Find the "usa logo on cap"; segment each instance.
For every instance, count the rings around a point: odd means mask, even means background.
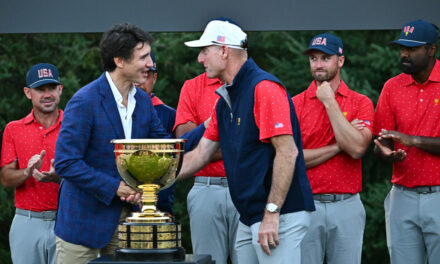
[[[410,27],[411,26],[405,26],[403,30],[406,36],[408,36],[408,33],[413,33],[414,29],[414,26]]]
[[[225,36],[218,35],[217,37],[217,41],[220,42],[225,42]]]

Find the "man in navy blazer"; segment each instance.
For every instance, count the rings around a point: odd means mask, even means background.
[[[141,83],[146,81],[148,70],[153,64],[150,55],[152,38],[149,34],[134,25],[126,24],[116,26],[104,33],[100,43],[102,64],[105,71],[98,79],[81,88],[67,104],[55,151],[55,170],[63,180],[60,187],[59,201],[55,231],[56,237],[57,263],[86,263],[100,255],[112,254],[118,243],[117,232],[118,222],[128,214],[132,205],[141,203],[140,194],[125,184],[118,173],[114,158],[112,139],[149,138],[170,138],[169,134],[163,129],[149,96],[134,86],[132,82]]]

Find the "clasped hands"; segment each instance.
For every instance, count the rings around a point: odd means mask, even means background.
[[[385,139],[390,139],[397,142],[401,143],[403,145],[408,147],[413,146],[414,142],[413,143],[414,137],[411,136],[397,131],[396,131],[381,129],[381,132],[379,132],[379,137],[373,141],[380,150],[384,156],[392,158],[395,161],[402,161],[406,158],[407,154],[404,150],[400,149],[394,150],[391,149],[387,146],[381,143]]]
[[[122,201],[140,206],[141,209],[142,207],[142,202],[141,197],[142,199],[142,194],[129,186],[124,182],[120,180],[120,184],[117,190],[117,196],[119,196],[121,200]]]
[[[28,164],[24,172],[24,174],[28,177],[33,176],[37,181],[42,182],[54,182],[58,183],[60,179],[59,178],[57,174],[55,173],[54,164],[54,159],[51,159],[49,171],[44,171],[40,172],[39,170],[41,167],[46,154],[46,150],[42,150],[40,154],[37,154],[33,156],[29,159]]]

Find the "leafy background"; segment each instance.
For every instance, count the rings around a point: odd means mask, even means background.
[[[41,62],[48,62],[57,65],[64,87],[60,108],[64,108],[68,100],[78,89],[99,76],[101,72],[98,45],[101,34],[0,34],[0,131],[10,121],[22,118],[30,112],[32,105],[23,94],[26,73],[31,65]],[[345,44],[346,63],[342,69],[342,77],[349,87],[370,97],[375,105],[385,80],[400,73],[398,48],[387,45],[396,38],[400,32],[394,31],[339,31],[333,33],[339,36]],[[302,54],[312,37],[321,32],[306,31],[302,32],[249,32],[249,53],[260,67],[272,73],[282,80],[292,97],[307,88],[312,79],[307,57]],[[371,145],[363,159],[363,190],[361,195],[367,214],[366,228],[364,234],[362,263],[389,263],[385,237],[385,231],[383,201],[390,188],[391,167],[374,158]],[[155,87],[155,94],[172,107],[176,107],[183,82],[203,72],[203,68],[197,62],[198,49],[189,49],[182,43],[199,37],[200,33],[154,33],[155,42],[153,46],[158,66],[158,81]],[[0,263],[11,263],[8,241],[8,234],[14,211],[14,201],[13,189],[0,188]],[[183,244],[188,253],[192,252],[190,238],[188,217],[186,209],[186,196],[193,182],[189,180],[178,184],[175,195],[175,213],[183,228]]]

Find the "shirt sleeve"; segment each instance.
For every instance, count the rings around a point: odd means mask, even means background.
[[[384,86],[384,87],[379,98],[374,116],[374,126],[373,133],[377,136],[381,130],[381,129],[394,130],[395,128],[395,122],[390,104],[389,97],[389,89],[388,87],[389,83],[387,82]]]
[[[301,119],[302,115],[301,114],[301,110],[303,109],[304,93],[303,93],[296,95],[291,98],[294,105],[295,110],[299,123],[301,123]]]
[[[288,98],[286,91],[281,85],[271,81],[262,81],[256,86],[254,98],[255,98],[254,111],[255,121],[260,131],[259,139],[263,142],[269,143],[271,137],[282,135],[293,135],[290,116],[290,109],[289,102],[290,98]]]
[[[194,80],[186,80],[182,88],[180,95],[176,113],[176,118],[173,130],[174,131],[178,125],[184,124],[190,121],[196,124],[197,124],[195,108],[194,110],[192,101],[191,90],[193,90],[194,84]]]
[[[204,135],[202,136],[210,140],[219,142],[218,126],[217,115],[216,116],[217,111],[217,109],[216,111],[218,101],[217,101],[214,108],[213,109],[211,115],[211,119],[209,124],[205,131]]]
[[[1,167],[2,167],[16,160],[17,160],[17,154],[15,148],[15,144],[14,144],[12,136],[10,132],[10,127],[11,126],[7,125],[4,131],[2,143],[0,168]]]

